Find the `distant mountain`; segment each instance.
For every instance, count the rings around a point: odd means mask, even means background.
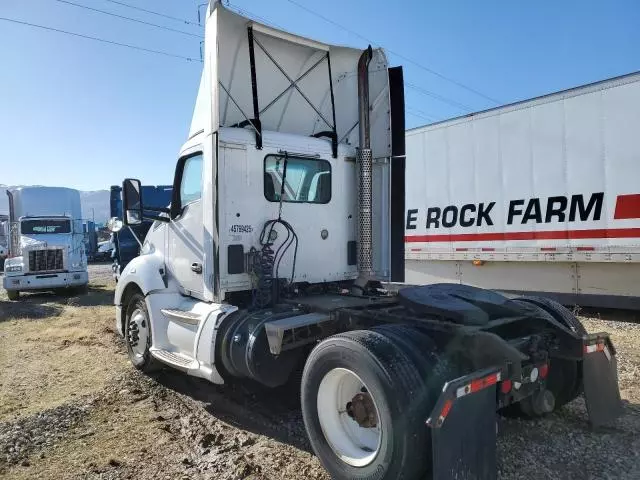
[[[110,215],[110,192],[107,190],[100,190],[96,191],[80,191],[82,209],[82,213],[85,220],[92,220],[94,217],[96,223],[106,223]],[[9,188],[15,187],[0,184],[0,215],[8,215],[9,208],[8,203],[8,198],[5,192]]]

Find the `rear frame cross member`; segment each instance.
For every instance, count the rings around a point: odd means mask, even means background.
[[[254,117],[253,119],[246,119],[256,131],[256,148],[262,149],[262,131],[261,127],[260,116],[272,106],[290,90],[295,89],[331,130],[315,133],[313,137],[327,136],[331,138],[332,144],[332,154],[333,158],[337,158],[338,141],[337,132],[335,110],[335,102],[333,89],[330,56],[329,51],[296,79],[292,79],[254,35],[252,26],[248,26],[248,41],[251,77],[252,94]],[[255,63],[255,45],[258,45],[264,53],[290,83],[288,87],[280,93],[263,108],[260,110],[259,105],[257,87],[257,79]],[[331,123],[302,91],[298,84],[303,79],[326,59],[327,60],[332,116],[333,123]],[[247,122],[241,122],[246,126]]]

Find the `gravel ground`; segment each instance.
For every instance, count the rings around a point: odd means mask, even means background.
[[[92,286],[88,297],[64,298],[47,295],[25,296],[24,304],[8,303],[0,291],[0,476],[19,479],[43,478],[68,478],[72,479],[179,478],[232,480],[241,479],[329,480],[310,448],[304,431],[295,384],[275,391],[238,383],[221,387],[168,370],[148,378],[130,367],[121,341],[113,330],[113,311],[110,305],[114,286],[108,265],[91,265],[90,271]],[[589,331],[609,331],[618,350],[618,368],[621,393],[624,400],[624,414],[613,427],[596,432],[588,427],[585,403],[581,397],[548,417],[532,421],[500,418],[498,443],[499,479],[640,479],[640,324],[631,321],[633,314],[585,312],[581,318]],[[24,355],[19,373],[9,373],[16,362],[13,355]]]

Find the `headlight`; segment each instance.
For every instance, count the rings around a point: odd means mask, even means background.
[[[81,262],[77,263],[72,263],[72,268],[80,268],[84,266],[85,265]]]
[[[23,268],[23,266],[21,265],[11,265],[6,267],[6,271],[7,273],[11,273],[22,272]]]

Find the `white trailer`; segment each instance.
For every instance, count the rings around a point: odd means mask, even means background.
[[[87,262],[84,247],[80,195],[77,190],[58,187],[22,187],[8,190],[10,215],[10,231],[9,256],[5,263],[5,275],[2,282],[11,300],[17,300],[21,291],[64,289],[85,290],[88,284]]]
[[[311,446],[333,479],[417,480],[429,473],[436,479],[467,478],[488,479],[496,477],[496,410],[508,407],[525,416],[545,415],[584,392],[592,423],[608,423],[621,412],[614,351],[607,334],[588,335],[577,319],[562,306],[541,298],[509,300],[499,294],[461,285],[426,286],[402,289],[397,295],[385,290],[381,281],[402,281],[404,270],[404,106],[401,68],[389,68],[383,50],[360,50],[324,44],[265,26],[235,14],[216,1],[208,6],[203,73],[189,136],[177,159],[170,207],[146,204],[140,181],[128,178],[123,184],[123,220],[128,225],[140,224],[143,218],[155,219],[137,256],[122,270],[115,294],[115,319],[134,367],[147,372],[164,365],[219,384],[245,378],[274,388],[302,375],[300,405]],[[123,227],[118,219],[111,222],[113,231]]]
[[[628,75],[407,131],[407,192],[405,236],[406,282],[418,284],[445,282],[462,283],[509,292],[527,292],[554,298],[565,304],[622,308],[640,308],[640,188],[637,178],[640,172],[640,73]]]

